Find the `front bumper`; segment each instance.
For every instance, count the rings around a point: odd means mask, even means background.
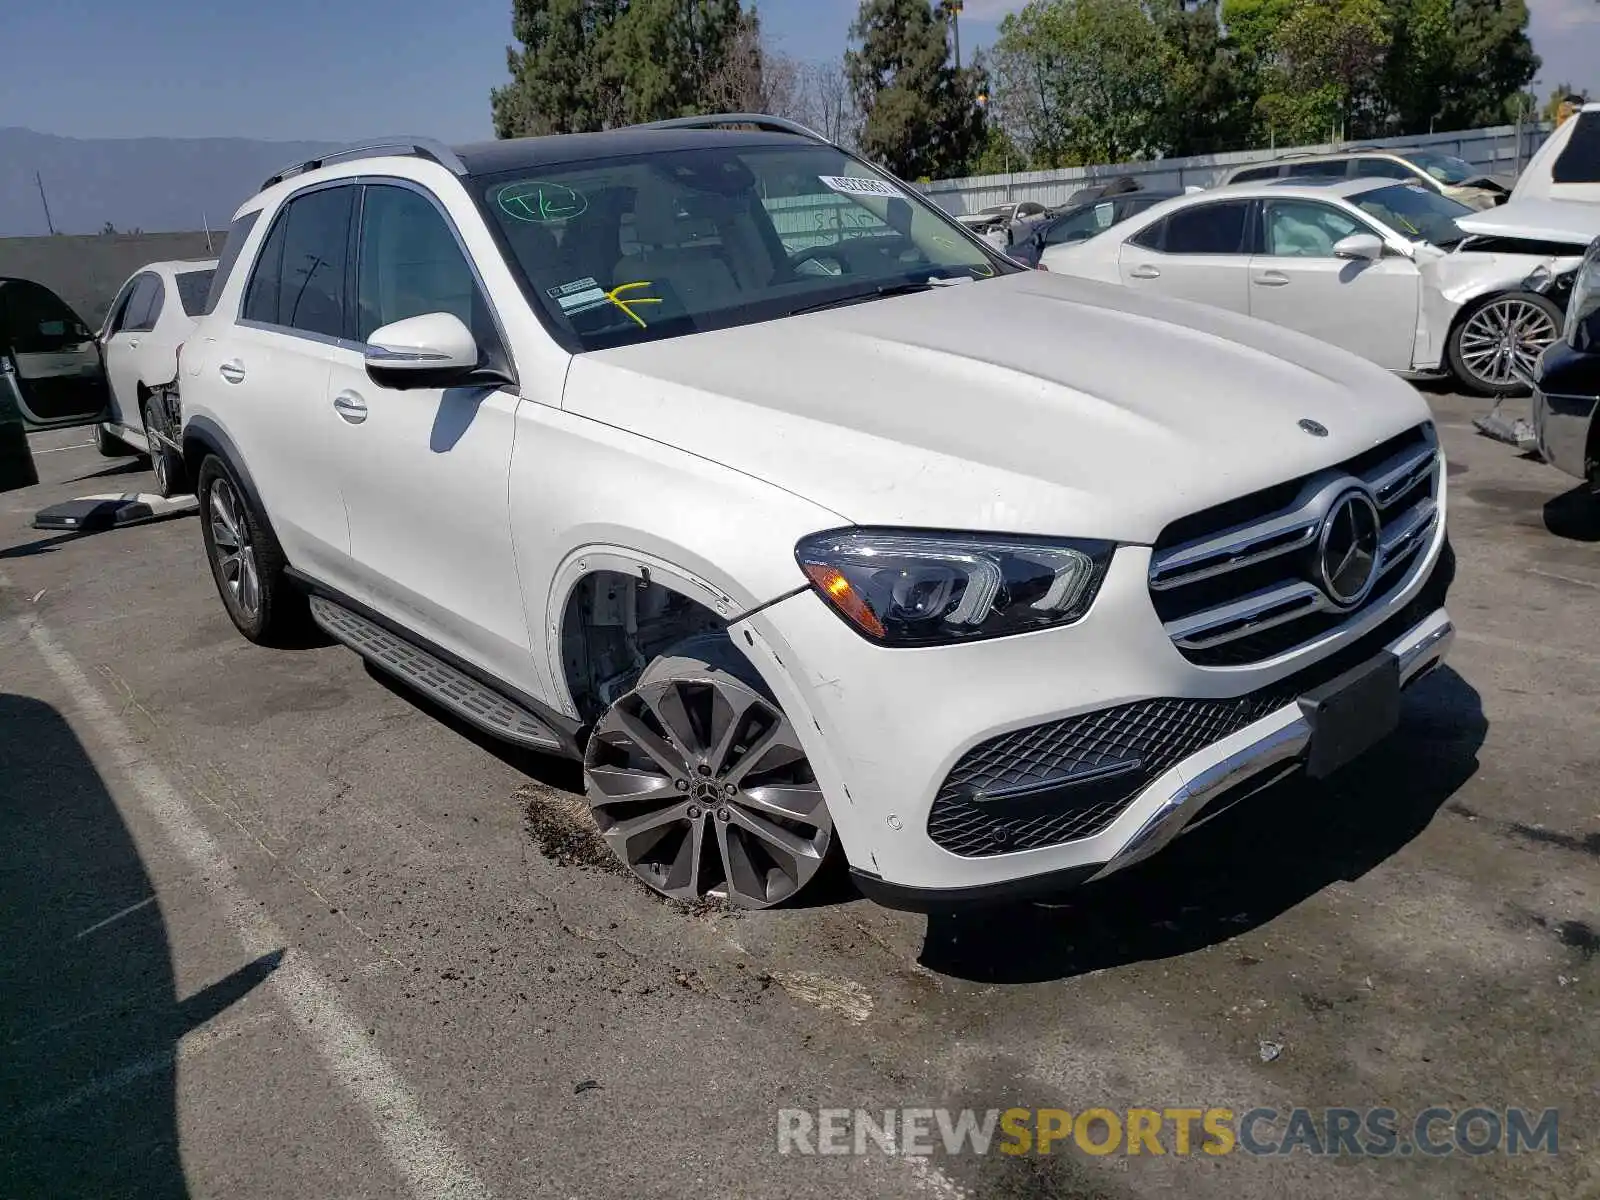
[[[869,645],[808,592],[772,606],[731,629],[791,716],[826,795],[836,831],[863,891],[886,903],[912,908],[1061,887],[1105,875],[1153,854],[1206,811],[1299,766],[1310,734],[1297,697],[1386,649],[1399,660],[1402,685],[1442,662],[1454,632],[1442,603],[1453,565],[1441,525],[1415,577],[1400,593],[1304,650],[1250,666],[1206,669],[1183,659],[1155,618],[1147,586],[1149,550],[1128,546],[1118,552],[1090,615],[1073,627],[934,650],[892,650]],[[1048,837],[1036,837],[1038,820],[1056,820],[1057,810],[1016,818],[1001,841],[953,843],[934,812],[957,767],[975,748],[1112,711],[1155,709],[1159,721],[1179,713],[1138,750],[1145,765],[1106,818],[1090,827],[1054,825]],[[1205,722],[1200,737],[1189,727],[1196,718]]]

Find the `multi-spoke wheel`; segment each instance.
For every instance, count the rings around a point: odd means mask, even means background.
[[[254,508],[229,468],[215,455],[205,459],[197,475],[196,493],[200,499],[202,532],[207,556],[222,601],[236,627],[249,640],[262,644],[291,643],[305,630],[305,599],[285,575],[286,562],[270,526]]]
[[[216,563],[223,582],[244,616],[252,618],[259,613],[261,596],[259,574],[250,534],[237,493],[227,478],[219,477],[212,481],[209,496],[209,525],[212,542],[216,549]]]
[[[1533,293],[1516,293],[1491,297],[1469,311],[1453,330],[1448,347],[1451,365],[1459,380],[1472,389],[1493,395],[1510,395],[1528,390],[1528,383],[1543,351],[1558,338],[1564,314],[1546,297]]]
[[[833,829],[826,805],[791,723],[767,693],[755,672],[721,634],[694,638],[649,665],[632,691],[619,698],[600,719],[586,748],[585,787],[598,828],[621,861],[650,888],[681,901],[713,896],[742,907],[763,908],[791,898],[810,882],[827,856]]]
[[[166,445],[159,435],[162,426],[157,409],[158,399],[154,395],[145,400],[143,408],[143,427],[149,449],[149,456],[158,494],[163,497],[170,497],[184,490],[186,485],[181,457]]]

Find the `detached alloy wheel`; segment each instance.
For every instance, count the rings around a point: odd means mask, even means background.
[[[1559,337],[1564,315],[1554,303],[1538,294],[1522,293],[1492,297],[1470,310],[1454,329],[1447,347],[1452,368],[1458,379],[1472,390],[1497,396],[1511,395],[1529,391],[1528,381],[1543,351]]]
[[[831,848],[832,826],[825,802],[791,723],[768,694],[754,670],[720,633],[693,638],[652,662],[631,691],[618,699],[599,720],[586,748],[585,790],[601,834],[622,863],[651,889],[688,903],[710,896],[744,908],[764,908],[794,897],[814,878]]]

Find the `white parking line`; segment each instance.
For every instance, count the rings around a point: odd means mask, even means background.
[[[74,935],[74,940],[79,940],[136,912],[155,902],[156,897],[152,895],[94,924]]]
[[[268,981],[330,1073],[363,1109],[389,1161],[416,1197],[488,1197],[488,1190],[473,1174],[463,1155],[427,1117],[415,1096],[342,1005],[337,991],[294,951],[288,938],[232,880],[236,871],[221,846],[209,834],[157,765],[152,761],[70,655],[33,614],[24,614],[20,621],[34,647],[49,666],[142,805],[229,914],[244,952],[253,959],[283,948],[287,953]]]
[[[33,455],[39,455],[77,449],[90,448],[95,446],[95,442],[86,442],[82,443],[76,443],[64,446],[32,451]]]

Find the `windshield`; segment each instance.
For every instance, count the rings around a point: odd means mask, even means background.
[[[807,143],[737,148],[712,147],[637,154],[485,177],[477,193],[531,302],[568,349],[591,350],[755,322],[949,281],[965,282],[1016,271],[933,206],[860,161],[831,146]]]
[[[1352,202],[1395,232],[1413,242],[1429,242],[1443,248],[1450,248],[1462,240],[1464,233],[1456,224],[1456,219],[1472,213],[1468,207],[1420,185],[1401,183],[1350,196]]]
[[[1482,174],[1463,159],[1450,155],[1427,151],[1407,152],[1404,157],[1439,182],[1449,185],[1458,184]]]

